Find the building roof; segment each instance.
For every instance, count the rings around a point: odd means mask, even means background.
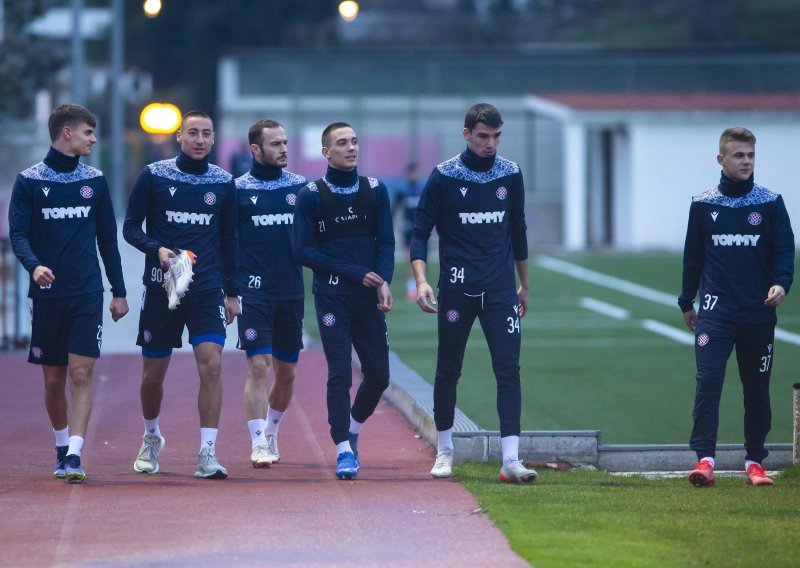
[[[800,91],[786,92],[763,93],[675,92],[624,93],[593,93],[581,92],[537,93],[536,96],[576,111],[739,111],[800,111]]]

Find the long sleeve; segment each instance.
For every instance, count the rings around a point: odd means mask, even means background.
[[[18,175],[13,187],[8,216],[9,224],[9,236],[13,251],[27,272],[32,273],[41,263],[31,246],[30,238],[31,222],[31,205],[29,192],[22,180]]]
[[[428,246],[428,241],[439,214],[440,203],[439,198],[440,187],[438,183],[438,173],[435,168],[429,177],[423,190],[415,213],[410,246],[410,260],[421,260],[427,262]]]
[[[793,281],[795,248],[794,243],[794,236],[789,217],[782,197],[780,195],[775,202],[775,218],[773,222],[773,231],[772,240],[774,244],[774,256],[775,278],[774,283],[781,286],[788,293]]]
[[[521,171],[517,177],[519,182],[514,195],[514,201],[512,206],[509,211],[510,215],[509,222],[509,231],[511,239],[512,249],[515,261],[520,261],[527,260],[528,256],[527,227],[525,217],[525,191]]]
[[[231,180],[229,184],[229,189],[223,209],[220,236],[221,259],[225,292],[228,297],[236,297],[239,293],[239,286],[238,273],[239,261],[238,230],[238,215],[235,183]]]
[[[148,213],[152,197],[151,190],[152,186],[151,179],[151,174],[148,168],[145,168],[138,177],[131,194],[123,226],[123,236],[127,242],[146,254],[156,254],[160,248],[168,245],[151,238],[146,234],[142,227]]]
[[[686,312],[692,309],[695,297],[697,293],[705,257],[703,238],[700,232],[700,226],[697,219],[697,208],[693,203],[690,210],[684,248],[683,261],[682,292],[678,300],[678,304],[682,312]]]
[[[116,221],[107,184],[103,181],[102,197],[98,205],[96,222],[97,242],[107,278],[110,284],[113,297],[123,299],[126,295],[126,291],[118,246]]]
[[[388,191],[384,185],[380,184],[379,189],[376,193],[377,202],[376,215],[376,258],[375,262],[376,272],[386,281],[390,283],[392,279],[393,275],[395,260],[394,256],[395,244],[391,205],[388,195]]]

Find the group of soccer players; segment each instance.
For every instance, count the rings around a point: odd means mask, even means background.
[[[395,244],[389,193],[382,181],[358,174],[359,139],[351,125],[339,121],[325,128],[320,139],[328,167],[323,178],[313,181],[287,171],[287,135],[280,123],[265,119],[254,123],[247,134],[254,165],[237,179],[208,160],[214,141],[214,123],[206,113],[192,111],[184,115],[178,135],[179,156],[146,165],[133,186],[123,227],[123,238],[145,254],[144,285],[137,342],[144,357],[140,391],[144,434],[133,468],[144,474],[157,474],[165,441],[159,422],[166,375],[173,348],[179,348],[186,327],[198,366],[200,435],[195,477],[221,479],[229,475],[215,454],[222,398],[221,358],[226,326],[238,317],[239,348],[246,353],[245,412],[251,437],[253,467],[266,468],[279,461],[278,428],[293,396],[298,357],[303,345],[303,265],[312,269],[316,314],[328,370],[327,393],[328,422],[337,453],[336,477],[351,480],[360,473],[359,434],[389,384],[389,337],[385,315],[394,306],[391,291]],[[523,181],[519,166],[497,155],[503,122],[497,108],[481,102],[468,109],[462,132],[467,149],[433,169],[419,199],[410,236],[410,259],[416,287],[413,297],[423,312],[437,313],[439,342],[434,387],[434,416],[439,439],[432,477],[451,477],[454,455],[452,436],[456,396],[467,340],[476,317],[485,331],[496,381],[502,452],[501,480],[514,483],[534,481],[538,473],[524,465],[518,454],[521,406],[520,367],[520,320],[529,308],[528,254]],[[102,339],[102,283],[95,245],[99,248],[113,296],[110,309],[114,321],[127,314],[126,294],[108,188],[101,171],[79,163],[95,142],[95,117],[80,105],[63,105],[51,113],[49,124],[52,145],[44,161],[18,174],[9,211],[11,246],[30,275],[32,330],[29,362],[42,365],[45,381],[45,404],[56,440],[55,476],[76,484],[86,479],[80,455],[91,409],[92,370]],[[791,266],[785,266],[791,232],[780,197],[759,188],[757,199],[747,199],[750,226],[776,233],[764,238],[767,260],[780,253],[778,275],[763,312],[754,317],[766,325],[751,349],[757,359],[768,340],[770,357],[749,391],[758,390],[759,406],[748,407],[748,460],[748,475],[763,457],[771,353],[770,318],[791,284]],[[714,374],[698,369],[698,398],[692,443],[704,465],[689,478],[697,485],[713,485],[713,450],[717,434],[712,410],[720,398],[707,385],[719,385],[730,347],[713,352]],[[739,309],[717,283],[709,284],[701,250],[709,248],[703,228],[690,226],[692,259],[685,274],[681,308],[690,307],[702,274],[706,301],[701,322]],[[162,286],[184,250],[196,257],[191,285],[175,306]],[[439,234],[439,302],[426,278],[427,244],[434,227]],[[719,333],[739,342],[738,330],[719,325],[698,327],[698,367],[703,346]],[[708,196],[714,222],[722,209],[744,207],[721,188],[724,197]],[[359,355],[363,379],[351,403],[352,349]],[[761,258],[755,269],[773,275],[773,266]],[[68,408],[66,393],[69,378],[73,404]],[[696,322],[685,308],[687,324],[693,329]],[[767,484],[763,469],[755,484]],[[723,175],[732,162],[722,159]],[[270,369],[276,378],[268,389]]]

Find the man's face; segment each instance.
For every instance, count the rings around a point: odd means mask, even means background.
[[[91,155],[92,147],[97,141],[94,132],[95,128],[86,123],[81,123],[74,126],[65,126],[62,134],[68,145],[65,155],[76,156],[86,156]]]
[[[463,135],[469,149],[477,155],[483,158],[489,158],[495,156],[500,142],[501,128],[493,128],[488,126],[482,122],[478,122],[471,131],[464,127]]]
[[[734,140],[725,144],[723,148],[723,153],[717,156],[717,161],[722,167],[723,173],[732,180],[737,181],[744,181],[750,178],[754,168],[755,158],[755,149],[754,144],[747,142]]]
[[[214,143],[214,135],[213,122],[208,118],[196,116],[191,116],[184,121],[181,129],[177,134],[177,141],[179,142],[181,151],[190,157],[197,160],[205,159],[209,154]]]
[[[353,129],[349,127],[343,127],[333,130],[329,135],[329,146],[322,149],[323,156],[328,160],[330,166],[337,169],[345,171],[351,171],[356,168],[359,149],[358,139]]]
[[[262,139],[260,145],[252,144],[250,147],[255,160],[259,163],[266,166],[283,168],[286,167],[288,158],[287,147],[288,142],[285,131],[281,126],[277,128],[264,128],[262,131]]]

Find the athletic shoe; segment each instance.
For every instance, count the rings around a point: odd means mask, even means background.
[[[273,464],[279,462],[280,458],[277,441],[277,434],[266,434],[267,454]]]
[[[520,460],[514,460],[503,464],[499,473],[499,477],[503,482],[510,483],[529,483],[537,480],[538,475],[536,471],[532,469],[526,468]]]
[[[66,476],[65,470],[66,466],[65,459],[67,454],[68,446],[56,446],[56,450],[57,454],[56,460],[54,468],[54,476],[60,479],[64,479]]]
[[[73,454],[65,456],[65,478],[67,483],[74,484],[80,484],[85,480],[86,476],[84,469],[81,466],[80,456]]]
[[[175,310],[180,303],[180,299],[185,295],[193,279],[193,271],[192,266],[196,261],[196,257],[194,253],[185,249],[177,256],[169,260],[170,267],[164,275],[163,286],[167,293],[168,299],[168,309]]]
[[[359,471],[359,467],[355,460],[354,453],[345,451],[337,455],[337,462],[336,475],[339,480],[351,480],[355,478]]]
[[[253,447],[251,454],[251,462],[254,468],[268,468],[273,462],[269,452],[269,447],[264,443],[260,443]]]
[[[354,455],[354,460],[357,468],[360,468],[360,459],[358,449],[358,436],[360,435],[348,431],[348,440]]]
[[[436,458],[435,463],[430,473],[435,478],[447,478],[452,477],[453,453],[453,449],[438,452]]]
[[[689,474],[688,478],[690,483],[698,487],[709,487],[715,485],[715,477],[712,464],[705,460],[700,460]]]
[[[213,447],[204,447],[198,455],[197,464],[197,469],[194,475],[199,478],[214,479],[225,479],[228,475],[227,470],[218,461]]]
[[[165,440],[162,436],[158,436],[150,434],[144,434],[142,445],[135,461],[133,467],[136,472],[154,474],[159,471],[159,466],[157,458],[163,449],[165,444]]]
[[[749,466],[746,471],[746,483],[749,485],[773,485],[774,481],[766,475],[765,471],[761,465],[754,463]]]

